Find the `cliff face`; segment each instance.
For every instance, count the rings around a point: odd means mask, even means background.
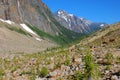
[[[57,32],[59,32],[59,31],[56,26],[52,23],[51,24],[50,15],[52,18],[52,14],[51,13],[45,4],[40,1],[42,0],[0,0],[0,18],[7,20],[9,20],[13,21],[17,23],[25,23],[25,22],[33,25],[38,27],[41,30],[49,33],[53,35],[54,34]],[[51,26],[55,29],[53,32],[53,29],[51,27]]]
[[[10,20],[18,24],[24,23],[29,24],[31,24],[34,28],[37,27],[37,34],[38,33],[43,36],[48,37],[49,34],[49,38],[53,37],[52,38],[52,40],[56,42],[57,41],[61,42],[61,41],[65,43],[69,43],[79,38],[81,35],[77,33],[67,29],[65,27],[61,26],[62,25],[58,22],[56,20],[51,12],[45,4],[40,0],[0,0],[0,18],[1,18],[5,20]],[[38,31],[39,28],[40,31]],[[46,32],[47,34],[45,34]]]
[[[88,33],[86,34],[93,32],[102,28],[106,26],[108,24],[105,23],[103,23],[99,22],[101,23],[93,22],[82,17],[78,17],[73,14],[70,14],[63,10],[58,10],[54,15],[56,20],[61,23],[61,25],[65,26],[66,28],[75,32],[82,33],[86,33],[84,34]]]

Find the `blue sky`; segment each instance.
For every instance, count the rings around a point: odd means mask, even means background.
[[[111,24],[117,22],[119,22],[120,20],[120,0],[42,0],[49,8],[53,13],[60,9],[67,11],[69,13],[71,13],[79,17],[83,17],[90,20],[90,21],[97,22],[105,22]]]

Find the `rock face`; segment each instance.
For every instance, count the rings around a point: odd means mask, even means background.
[[[15,22],[6,21],[2,21],[4,20],[0,19],[0,58],[2,57],[11,56],[13,55],[7,53],[16,53],[21,52],[30,53],[42,51],[46,49],[47,48],[49,48],[54,46],[56,45],[46,40],[41,39],[38,35],[30,33],[31,32],[26,31],[23,27],[19,25],[14,23]],[[28,26],[27,28],[29,29]]]
[[[50,34],[55,35],[59,35],[57,34],[61,33],[61,29],[58,28],[58,23],[59,22],[64,26],[68,29],[76,32],[83,33],[88,33],[94,30],[101,28],[100,26],[104,26],[106,24],[102,23],[93,23],[88,20],[87,20],[84,18],[79,18],[73,15],[74,14],[69,14],[66,12],[62,10],[59,10],[55,15],[56,20],[53,17],[52,13],[50,11],[47,6],[43,3],[42,2],[41,0],[0,0],[0,18],[4,19],[5,20],[9,20],[13,21],[17,23],[28,23],[32,25],[36,26],[41,30]],[[56,21],[57,20],[58,21],[57,23]]]
[[[61,24],[55,20],[54,16],[53,15],[46,5],[40,0],[0,0],[0,18],[4,20],[8,20],[19,24],[29,24],[33,26],[35,32],[36,29],[38,35],[42,36],[40,35],[47,37],[44,39],[47,39],[51,41],[56,42],[58,41],[59,44],[64,43],[69,43],[79,38],[81,35],[77,33],[67,29],[65,27],[61,26]]]
[[[59,30],[56,26],[51,20],[52,19],[52,15],[51,13],[45,4],[41,2],[43,1],[39,0],[0,0],[0,18],[4,19],[5,20],[9,20],[13,21],[17,23],[28,23],[38,27],[41,30],[45,32],[47,32],[53,35],[54,34],[58,32],[59,32]]]
[[[69,29],[76,32],[81,33],[90,33],[91,32],[99,29],[108,24],[102,23],[94,23],[84,18],[80,17],[76,17],[75,15],[71,14],[68,13],[62,10],[58,10],[55,14],[55,17],[58,22],[59,22],[68,29]]]

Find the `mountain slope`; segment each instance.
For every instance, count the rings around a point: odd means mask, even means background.
[[[12,79],[14,79],[19,80],[17,79],[23,80],[21,79],[30,80],[30,79],[34,80],[51,79],[57,80],[61,79],[70,80],[77,80],[75,79],[82,80],[92,79],[95,80],[119,80],[120,78],[120,43],[120,23],[116,23],[118,24],[111,25],[101,30],[96,32],[90,36],[84,39],[81,43],[81,44],[74,45],[68,48],[62,48],[64,47],[51,49],[40,53],[30,54],[18,56],[16,56],[12,58],[9,56],[6,58],[0,58],[1,65],[0,72],[1,72],[0,77],[1,80]],[[105,39],[107,43],[106,46],[101,46],[101,44],[98,44]],[[111,41],[110,38],[114,38],[115,40],[116,41]],[[85,43],[87,44],[83,44],[83,42]],[[88,43],[85,42],[89,41],[88,42]],[[117,44],[117,48],[116,46]]]
[[[16,23],[21,24],[25,23],[31,25],[35,27],[41,31],[46,33],[54,37],[57,37],[58,40],[59,41],[56,43],[63,44],[69,43],[75,40],[79,37],[80,37],[80,34],[73,32],[69,30],[68,30],[59,24],[54,18],[52,14],[46,5],[40,0],[2,0],[0,6],[0,18],[4,19],[5,20],[10,20],[15,22]],[[57,40],[53,40],[53,41],[57,41]]]
[[[95,23],[94,21],[94,23],[84,18],[79,17],[81,18],[74,16],[76,15],[70,14],[69,14],[66,12],[62,10],[58,10],[55,14],[55,19],[68,29],[79,33],[88,33],[101,29],[102,27],[108,25],[104,23]]]
[[[23,27],[15,23],[9,24],[7,22],[11,23],[10,22],[10,21],[5,22],[1,21],[0,22],[0,55],[3,55],[3,53],[17,53],[21,52],[30,53],[42,51],[48,48],[50,48],[56,46],[56,44],[40,38],[37,34],[34,34],[30,32],[30,29],[25,29],[25,27]]]
[[[105,45],[103,44],[109,45],[110,48],[111,45],[115,46],[119,46],[119,42],[120,36],[119,37],[120,27],[120,23],[118,23],[108,26],[107,27],[100,30],[94,33],[90,36],[88,38],[84,39],[79,43],[81,44],[85,44],[83,45],[89,44],[99,46]],[[111,44],[111,43],[115,43],[116,44]]]

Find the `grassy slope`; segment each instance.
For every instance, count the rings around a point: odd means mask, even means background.
[[[115,23],[117,24],[111,25],[105,28],[94,33],[88,37],[83,40],[82,40],[80,44],[86,44],[84,45],[89,44],[99,46],[100,46],[102,42],[107,42],[109,46],[110,44],[111,46],[111,42],[108,40],[113,39],[115,39],[115,42],[112,42],[116,44],[113,44],[117,46],[118,44],[119,46],[118,42],[119,44],[120,35],[119,37],[120,27],[120,23]]]
[[[56,45],[52,43],[47,41],[47,40],[38,41],[36,40],[34,35],[29,33],[23,29],[20,25],[16,24],[12,24],[12,25],[6,23],[0,22],[0,45],[1,43],[0,48],[0,58],[3,54],[3,57],[5,52],[7,56],[7,54],[10,55],[7,53],[11,53],[13,54],[19,52],[17,53],[22,52],[29,53],[42,51],[48,48],[54,47]]]
[[[56,42],[57,44],[59,44],[59,45],[65,45],[65,44],[68,44],[80,38],[81,37],[83,36],[77,33],[70,31],[59,25],[60,26],[61,33],[60,32],[58,36],[56,35],[56,36],[53,36],[45,32],[44,32],[37,28],[37,27],[33,26],[32,25],[28,24],[26,22],[27,26],[29,26],[32,30],[35,31],[38,35],[44,39],[44,38],[47,38],[53,41],[53,42]],[[62,34],[61,34],[62,33]]]
[[[53,32],[59,32],[58,33],[58,35],[53,36],[48,33],[42,31],[36,27],[33,26],[33,28],[31,25],[27,24],[31,29],[35,31],[38,35],[44,37],[42,38],[47,38],[53,41],[54,42],[55,42],[60,45],[64,45],[69,44],[76,40],[80,39],[84,34],[82,34],[76,33],[72,31],[67,29],[60,24],[60,23],[55,20],[53,15],[49,9],[45,7],[39,6],[41,5],[35,5],[37,6],[33,5],[32,5],[37,11],[40,15],[41,16],[47,21],[50,23],[49,25]],[[55,34],[57,33],[53,33]]]
[[[1,79],[4,74],[8,74],[8,73],[4,71],[9,71],[14,72],[10,74],[12,74],[16,71],[20,69],[21,71],[18,73],[22,75],[28,76],[29,80],[33,80],[37,77],[36,76],[40,74],[40,73],[39,71],[43,68],[39,65],[44,65],[46,66],[52,63],[54,59],[55,63],[54,66],[54,70],[58,68],[62,65],[66,65],[68,66],[72,64],[73,57],[74,57],[84,56],[87,52],[88,54],[89,49],[88,47],[90,46],[81,47],[78,45],[77,44],[75,53],[71,53],[70,54],[69,49],[57,48],[55,50],[51,50],[34,54],[25,55],[21,57],[18,56],[13,58],[14,59],[1,59],[0,62],[1,63],[6,67],[2,67],[0,70],[0,77]],[[114,36],[115,38],[118,37],[118,39],[116,43],[120,43],[120,38],[119,34],[120,30],[120,23],[113,25],[112,26],[105,29],[101,31],[99,31],[95,34],[93,34],[89,37],[86,39],[90,38],[94,38],[92,37],[98,36],[98,34],[104,34],[103,36],[107,37],[109,36],[113,37]],[[89,66],[87,67],[92,67],[92,72],[95,73],[94,71],[97,71],[95,67],[97,66],[94,64],[94,61],[92,64],[88,62]],[[99,39],[101,38],[98,38],[96,39],[92,42],[90,43],[97,42],[98,40],[98,44],[100,42]],[[40,32],[40,35],[45,36],[47,36],[47,34],[41,34]],[[102,68],[104,68],[104,71],[107,67],[107,65],[103,65],[106,66]],[[34,61],[36,62],[32,64],[30,64],[30,62]],[[105,33],[107,30],[108,32],[105,35]],[[119,59],[119,65],[120,63],[120,57]],[[35,70],[37,69],[38,71],[36,72]],[[13,65],[11,65],[11,64],[12,61],[12,64],[15,64]],[[70,80],[74,80],[72,79],[67,79]],[[83,75],[83,77],[87,77],[85,76]],[[106,75],[102,75],[102,77],[104,76]],[[104,57],[101,58],[104,59]],[[89,60],[88,57],[87,60]],[[110,65],[109,65],[110,67],[112,66]],[[80,49],[83,48],[85,49]],[[100,66],[103,64],[99,65]],[[99,79],[94,79],[97,80]],[[84,40],[86,40],[85,38]],[[94,57],[96,57],[95,55]],[[81,58],[83,57],[79,57]],[[8,77],[7,75],[6,77]]]

